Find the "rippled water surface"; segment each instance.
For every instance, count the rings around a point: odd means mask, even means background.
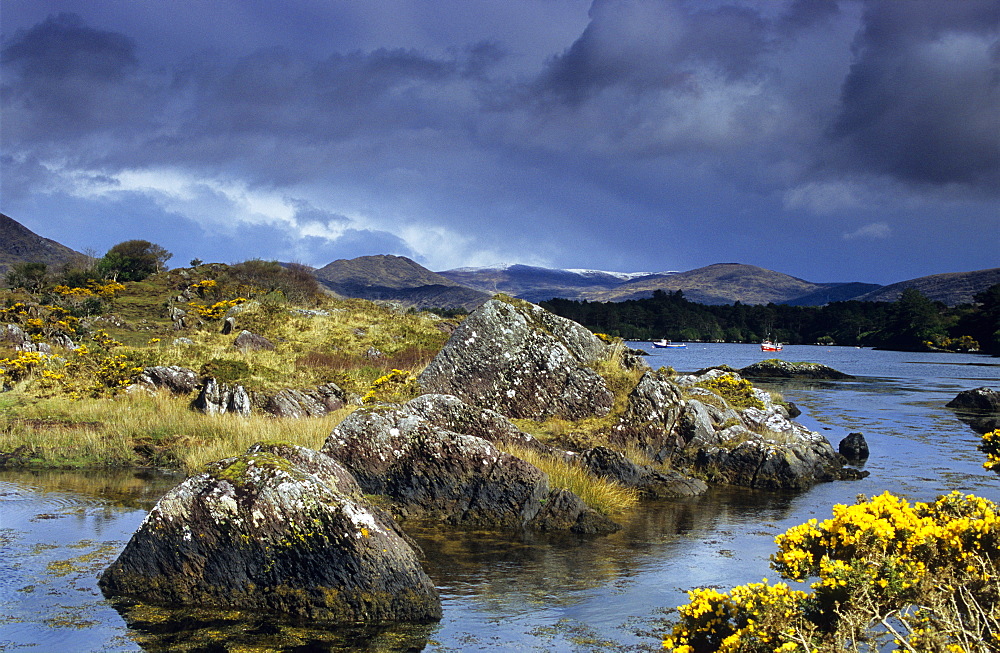
[[[118,554],[155,500],[180,479],[132,473],[0,472],[0,649],[49,651],[150,650],[287,650],[567,651],[656,650],[664,612],[685,601],[687,589],[703,585],[723,588],[776,575],[767,567],[775,535],[811,517],[826,518],[833,503],[852,503],[857,494],[875,495],[889,489],[912,500],[927,500],[956,489],[1000,501],[1000,478],[983,470],[977,435],[944,404],[962,390],[984,385],[1000,389],[1000,360],[980,356],[884,352],[861,349],[794,346],[776,354],[785,360],[820,362],[858,377],[854,380],[767,383],[804,410],[798,421],[826,435],[834,445],[851,430],[863,432],[873,453],[864,467],[872,474],[861,481],[827,483],[797,494],[722,489],[688,501],[646,503],[624,518],[622,532],[604,538],[547,538],[445,529],[431,525],[407,525],[427,554],[426,567],[444,597],[444,620],[434,626],[337,630],[282,623],[258,615],[167,612],[146,606],[112,605],[101,597],[94,577]],[[686,350],[650,350],[649,364],[689,372],[722,362],[739,368],[765,357],[756,345],[690,344]]]

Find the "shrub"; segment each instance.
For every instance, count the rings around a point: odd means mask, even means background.
[[[1000,589],[997,562],[1000,557],[1000,524],[996,505],[985,499],[955,492],[932,503],[911,504],[887,492],[870,500],[860,496],[856,506],[835,505],[832,518],[819,523],[813,519],[776,537],[778,552],[772,556],[772,566],[786,579],[800,581],[815,577],[810,593],[794,594],[780,586],[754,585],[736,587],[728,594],[695,589],[688,605],[679,607],[680,619],[663,645],[676,653],[786,651],[884,650],[891,643],[906,651],[995,651],[1000,643]]]
[[[984,469],[996,469],[1000,467],[1000,428],[983,434],[980,449],[986,454],[987,460],[983,463]]]
[[[753,394],[753,385],[747,380],[726,374],[695,384],[709,390],[723,398],[734,408],[738,409],[753,408],[764,409],[764,404]]]

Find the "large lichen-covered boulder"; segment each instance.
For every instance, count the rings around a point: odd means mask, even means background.
[[[679,421],[683,413],[684,403],[680,389],[664,373],[657,371],[646,371],[628,397],[625,412],[611,431],[609,438],[611,443],[623,447],[634,446],[656,460],[663,460],[682,443],[678,439]]]
[[[463,526],[567,530],[583,533],[606,533],[619,529],[617,524],[589,507],[575,495],[550,487],[547,475],[536,467],[499,449],[483,438],[451,431],[432,424],[418,412],[403,408],[374,407],[355,411],[333,430],[322,448],[322,452],[337,460],[350,470],[365,492],[389,497],[400,514],[406,517],[428,517]]]
[[[349,473],[328,457],[310,450],[279,444],[253,447],[245,455],[216,462],[170,491],[156,504],[119,557],[100,575],[99,584],[106,596],[125,596],[156,604],[268,611],[330,622],[426,622],[441,618],[441,600],[421,566],[416,552],[389,516],[365,501]]]
[[[524,301],[492,299],[475,310],[455,331],[440,353],[435,357],[418,379],[424,392],[454,395],[465,402],[496,411],[508,417],[544,419],[551,416],[572,419],[608,414],[614,398],[602,377],[587,366],[606,355],[608,346],[582,326]]]

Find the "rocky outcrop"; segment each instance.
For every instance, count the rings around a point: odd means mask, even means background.
[[[214,378],[209,377],[204,379],[198,395],[190,406],[194,409],[207,414],[218,414],[231,413],[246,416],[252,413],[265,413],[278,417],[296,418],[311,417],[319,417],[342,408],[347,404],[348,394],[334,383],[325,384],[312,389],[300,390],[286,389],[270,394],[249,390],[242,385],[221,382]]]
[[[37,342],[17,324],[9,323],[0,328],[0,344],[21,352],[35,352],[50,355],[54,346],[72,350],[75,346],[70,337],[62,333],[56,333],[48,337],[48,339]]]
[[[427,367],[418,380],[425,392],[454,395],[465,402],[493,410],[509,417],[544,419],[552,416],[571,419],[608,414],[614,398],[602,377],[586,366],[606,355],[607,345],[579,324],[557,316],[537,306],[518,300],[493,299],[485,303],[461,323],[442,350]]]
[[[805,362],[790,362],[779,359],[767,359],[742,368],[738,371],[742,376],[750,378],[793,378],[826,379],[834,380],[856,378],[851,375],[844,373],[822,364]]]
[[[257,445],[244,455],[210,464],[204,472],[187,479],[160,499],[117,559],[100,576],[99,585],[106,596],[125,596],[156,604],[277,612],[305,619],[347,623],[423,622],[441,619],[441,604],[434,586],[421,567],[416,552],[387,514],[365,502],[346,470],[322,454],[288,445]]]
[[[288,389],[282,390],[269,397],[263,411],[278,417],[298,418],[307,417],[319,417],[340,409],[345,406],[348,398],[346,392],[333,383],[328,383],[309,390],[300,390]]]
[[[718,368],[675,379],[677,383],[688,396],[679,424],[678,434],[682,444],[671,454],[675,464],[689,467],[697,474],[714,483],[769,489],[805,489],[818,482],[862,478],[869,473],[845,467],[846,459],[836,451],[825,437],[791,420],[786,405],[774,401],[770,394],[757,388],[752,388],[752,397],[758,405],[735,410],[723,397],[700,384],[726,376],[741,382],[740,374]]]
[[[676,471],[657,471],[648,466],[637,464],[622,454],[606,447],[599,446],[585,452],[580,456],[583,466],[594,474],[614,481],[624,486],[638,489],[643,495],[654,498],[672,498],[696,496],[707,490],[707,484],[700,480],[686,476]]]
[[[693,464],[710,482],[756,488],[802,490],[822,481],[849,480],[866,477],[869,473],[842,466],[844,461],[825,438],[819,435],[793,442],[778,442],[760,437],[740,427],[731,427],[726,446],[698,448],[693,457]]]
[[[198,396],[192,403],[191,407],[206,414],[215,415],[228,413],[246,416],[252,413],[255,407],[259,410],[266,405],[266,399],[261,394],[248,391],[243,385],[220,382],[213,378],[206,378]]]
[[[587,506],[574,494],[550,488],[546,474],[527,462],[501,451],[485,439],[444,429],[433,424],[422,416],[428,407],[406,405],[399,409],[384,407],[365,408],[354,412],[333,430],[321,451],[340,461],[355,477],[365,492],[388,496],[400,514],[409,517],[433,517],[451,524],[482,527],[528,528],[542,530],[567,530],[583,533],[605,533],[618,529],[617,524]]]

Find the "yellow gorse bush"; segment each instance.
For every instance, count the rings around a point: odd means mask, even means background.
[[[0,359],[0,386],[4,385],[3,380],[10,382],[17,382],[27,377],[37,368],[43,364],[51,357],[38,352],[19,352],[14,358],[4,358]]]
[[[410,371],[394,369],[388,373],[374,380],[368,390],[362,397],[362,404],[370,404],[379,401],[394,402],[408,399],[416,394],[416,376]]]
[[[55,293],[64,297],[78,298],[95,297],[113,297],[116,293],[126,289],[125,285],[116,281],[97,281],[95,280],[88,283],[87,287],[72,287],[65,285],[57,285],[51,290]]]
[[[233,307],[248,301],[246,297],[238,297],[233,299],[220,301],[210,305],[203,305],[196,302],[189,302],[188,305],[196,314],[202,318],[211,320],[220,319]]]
[[[15,302],[6,307],[0,308],[0,322],[19,324],[35,341],[40,341],[56,333],[63,333],[70,336],[75,335],[78,331],[80,320],[76,317],[72,316],[68,310],[59,306],[51,305],[29,305],[22,302]]]
[[[708,380],[695,384],[709,390],[722,397],[732,406],[739,409],[752,408],[764,409],[764,404],[753,394],[753,386],[750,381],[733,376],[728,373]]]
[[[678,653],[694,653],[706,651],[729,653],[740,651],[775,651],[796,650],[797,622],[803,621],[802,605],[807,596],[805,592],[791,589],[786,583],[769,584],[765,578],[762,583],[752,583],[736,587],[726,594],[710,588],[698,589],[688,592],[690,603],[679,608],[681,621],[664,641],[664,647]]]
[[[815,519],[791,528],[775,539],[779,550],[771,557],[772,565],[786,580],[804,581],[811,578],[810,593],[794,593],[778,585],[754,584],[734,588],[729,594],[701,589],[691,593],[691,603],[678,609],[681,619],[663,645],[677,653],[706,653],[714,651],[840,650],[846,641],[878,651],[890,636],[902,650],[961,651],[995,650],[1000,640],[1000,584],[997,563],[1000,558],[1000,522],[997,505],[983,498],[954,492],[931,503],[910,503],[887,492],[871,499],[860,497],[855,506],[835,505],[832,518],[819,522]],[[765,600],[770,591],[783,598]]]
[[[980,446],[980,449],[986,454],[987,459],[983,464],[984,468],[990,470],[1000,467],[1000,428],[983,434]]]

